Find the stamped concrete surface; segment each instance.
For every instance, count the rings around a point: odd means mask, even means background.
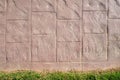
[[[120,67],[120,0],[0,0],[0,71],[23,70],[34,70],[38,71],[47,70],[58,70],[62,71],[75,70],[83,71],[88,70],[107,69]]]

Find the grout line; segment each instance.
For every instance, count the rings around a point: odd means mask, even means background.
[[[53,61],[33,61],[33,62],[46,63],[82,63],[78,61],[57,61],[59,62]]]
[[[84,62],[83,61],[83,39],[84,31],[83,18],[83,1],[85,0],[82,0],[82,16],[81,27],[82,31],[81,29],[82,33],[81,37],[82,35],[82,39],[81,42],[82,40],[81,46],[82,44],[81,48],[82,46],[81,50],[82,48],[81,55],[81,62]],[[81,63],[81,68],[83,72],[83,64]]]
[[[48,36],[53,34],[36,34],[32,33],[32,35],[37,36]]]
[[[115,18],[110,18],[109,13],[110,4],[109,6],[110,2],[111,1],[107,0],[108,8],[108,13],[107,16],[109,21],[109,19],[113,19]]]
[[[5,0],[5,10],[6,8],[5,13],[5,17],[6,15],[5,20],[5,24],[6,22],[5,27],[5,47],[6,59],[6,65],[8,63],[8,59],[7,52],[6,47],[7,49],[6,45],[7,41],[6,39],[7,31],[7,6],[8,8],[7,3],[8,5],[7,0]]]
[[[112,41],[116,41],[120,42],[120,40],[109,40],[108,42]],[[108,22],[109,22],[109,21],[108,20]]]
[[[64,19],[56,19],[59,21],[67,21],[65,22],[70,21],[80,21],[82,19],[78,20],[80,19],[76,20],[72,19],[68,20]]]
[[[56,2],[56,9],[55,7],[56,12],[56,62],[58,62],[58,58],[57,55],[58,57],[57,53],[57,49],[58,45],[57,44],[58,44],[57,39],[57,22],[58,24],[57,19],[57,14],[58,6],[58,2],[59,1],[55,0]]]
[[[107,60],[108,62],[109,54],[109,0],[107,2],[108,6],[107,15]]]
[[[7,42],[6,40],[6,43],[27,43],[25,42]]]
[[[8,21],[15,21],[20,20],[23,21],[21,20],[28,21],[29,21],[29,19],[5,19]]]
[[[106,32],[100,33],[89,33],[83,32],[86,34],[94,34],[92,35],[97,34],[106,34]]]
[[[57,39],[57,20],[56,18],[56,63],[58,61],[57,56],[57,49],[58,45],[57,44],[58,44]]]
[[[30,47],[31,51],[30,49],[31,53],[31,57],[30,66],[30,70],[32,70],[32,0],[29,1],[31,1],[30,8],[30,16],[29,14],[30,18],[30,20],[31,32],[30,30],[31,34],[30,33],[31,37],[29,38],[31,38]]]
[[[56,41],[59,42],[82,42],[80,41]]]
[[[109,18],[109,14],[108,16],[108,20],[114,20],[112,19],[117,20],[118,19],[119,21],[120,18]]]
[[[77,21],[81,20],[81,18],[77,19],[67,18],[68,19],[57,18],[57,20],[61,20],[68,21],[75,20],[79,20]]]
[[[81,10],[84,12],[98,12],[96,11],[102,12],[106,12],[108,10]]]
[[[30,11],[33,13],[56,13],[56,10],[52,11]]]

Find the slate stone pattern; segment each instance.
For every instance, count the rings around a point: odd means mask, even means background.
[[[115,68],[120,67],[120,0],[0,0],[0,70],[4,71],[21,70],[33,70],[38,71],[47,70],[51,71],[55,70],[62,71],[75,70],[82,71],[91,70]]]

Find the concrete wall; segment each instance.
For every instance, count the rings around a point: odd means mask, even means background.
[[[87,70],[106,69],[120,67],[120,0],[0,0],[0,70],[8,70],[6,71],[13,70],[38,70],[36,71],[45,70],[60,70],[64,71],[69,70]]]

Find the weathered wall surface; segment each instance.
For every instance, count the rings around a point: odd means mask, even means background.
[[[0,0],[0,70],[19,70],[23,69],[34,70],[64,70],[62,71],[69,70],[87,70],[104,69],[120,67],[120,0]]]

